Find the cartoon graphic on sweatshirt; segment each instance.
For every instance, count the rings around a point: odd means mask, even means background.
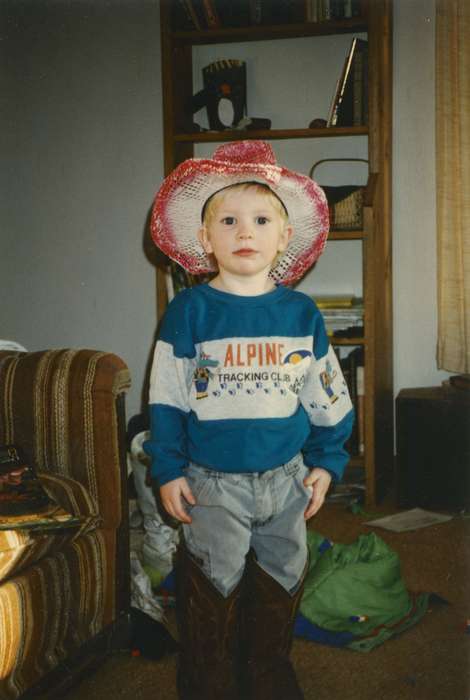
[[[337,374],[336,369],[334,372],[331,365],[330,360],[327,360],[325,366],[325,370],[320,373],[320,381],[323,388],[329,398],[331,403],[337,402],[338,396],[334,392],[332,388],[332,384]]]
[[[297,349],[287,353],[282,362],[283,366],[289,368],[290,372],[288,376],[289,378],[289,388],[294,394],[299,395],[306,381],[306,374],[312,359],[312,353],[309,349]]]
[[[210,379],[213,375],[210,368],[214,368],[218,367],[219,362],[210,358],[210,356],[201,351],[201,355],[197,363],[193,378],[196,386],[196,399],[200,399],[207,398],[208,394],[207,390]]]

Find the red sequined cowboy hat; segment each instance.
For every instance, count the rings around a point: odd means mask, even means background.
[[[166,255],[177,262],[189,272],[196,275],[216,271],[215,262],[206,254],[197,237],[197,232],[201,225],[201,211],[208,199],[217,192],[229,186],[245,182],[257,182],[267,185],[281,201],[287,211],[293,231],[287,249],[279,258],[270,273],[270,277],[277,283],[290,284],[299,279],[318,258],[324,249],[329,228],[328,205],[323,191],[311,178],[278,165],[272,147],[264,141],[247,140],[224,144],[216,149],[212,159],[188,159],[177,166],[164,181],[156,196],[151,217],[150,229],[153,241]]]

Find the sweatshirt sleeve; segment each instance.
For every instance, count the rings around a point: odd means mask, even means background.
[[[318,310],[315,319],[313,357],[308,376],[300,395],[301,402],[309,417],[311,429],[303,450],[305,464],[310,467],[321,467],[330,472],[334,480],[341,480],[349,458],[344,446],[351,434],[354,418],[354,413],[346,382],[336,355],[328,340],[322,316]]]
[[[155,348],[150,379],[149,399],[150,439],[144,443],[144,449],[152,458],[151,476],[160,486],[183,475],[183,469],[187,464],[187,421],[189,413],[189,395],[194,367],[195,348],[192,341],[189,317],[187,309],[188,305],[182,298],[183,294],[177,296],[168,307],[162,322],[161,328]]]

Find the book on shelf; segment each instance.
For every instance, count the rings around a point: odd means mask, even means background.
[[[352,64],[352,72],[346,86],[342,101],[338,108],[337,122],[335,126],[359,126],[368,124],[368,42],[358,38]]]
[[[202,4],[204,12],[205,17],[206,25],[209,29],[216,29],[221,27],[221,22],[216,7],[215,0],[202,0]]]
[[[220,20],[214,0],[172,0],[171,4],[172,14],[172,25],[175,30],[187,31],[202,31],[208,29],[214,29],[221,26]]]
[[[237,0],[235,3],[234,0],[213,0],[222,27],[233,28],[250,26],[251,22],[251,15],[250,0]]]
[[[314,299],[319,309],[329,309],[327,308],[339,309],[350,308],[358,304],[362,304],[362,299],[353,295],[338,295],[315,295]]]
[[[205,28],[205,25],[201,8],[196,6],[197,0],[174,0],[171,5],[173,13],[173,25],[176,30],[193,30],[200,31]]]
[[[352,122],[354,126],[360,126],[363,122],[363,96],[364,56],[364,52],[360,51],[356,53],[353,62],[353,67],[352,86],[351,90],[352,94]]]
[[[263,23],[263,5],[262,0],[250,0],[249,7],[250,5],[250,23],[253,25],[259,25]]]
[[[338,21],[364,15],[364,0],[172,0],[171,9],[173,31],[203,31],[210,29],[244,27],[263,25],[279,25],[292,23]]]
[[[326,329],[332,343],[335,337],[362,337],[363,333],[364,303],[362,298],[351,295],[329,295],[325,296],[315,296],[314,299],[322,314],[325,324]]]
[[[305,19],[304,0],[262,0],[265,7],[264,13],[265,19],[265,24],[277,25],[281,24],[302,23]]]
[[[314,22],[337,21],[354,17],[359,17],[365,15],[364,0],[305,0],[305,21],[310,22]]]
[[[175,0],[171,5],[171,23],[174,31],[193,31],[199,29],[197,22],[197,17],[194,16],[189,4],[184,0]]]
[[[354,37],[344,62],[340,77],[337,82],[327,117],[327,127],[356,126],[367,124],[368,118],[368,42],[357,37]]]
[[[349,75],[351,71],[353,57],[357,43],[357,37],[354,37],[344,62],[341,73],[337,81],[328,113],[327,122],[327,127],[332,127],[337,126],[338,110],[344,95]]]
[[[221,22],[221,26],[228,27],[288,24],[297,22],[302,23],[305,19],[304,0],[212,0]]]

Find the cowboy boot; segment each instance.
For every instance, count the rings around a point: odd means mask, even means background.
[[[242,669],[242,676],[244,684],[244,697],[251,700],[302,700],[303,694],[297,681],[294,669],[289,658],[292,645],[294,624],[303,591],[308,561],[295,593],[292,596],[273,578],[259,566],[253,553],[249,554],[247,562],[244,601],[242,616],[242,631],[245,663]]]
[[[241,587],[241,581],[227,598],[223,597],[203,572],[189,552],[182,546],[178,554],[179,558],[177,573],[177,610],[180,644],[180,653],[178,673],[178,687],[181,700],[235,700],[239,697],[236,689],[235,666],[235,658],[238,650],[239,624],[239,606]]]

